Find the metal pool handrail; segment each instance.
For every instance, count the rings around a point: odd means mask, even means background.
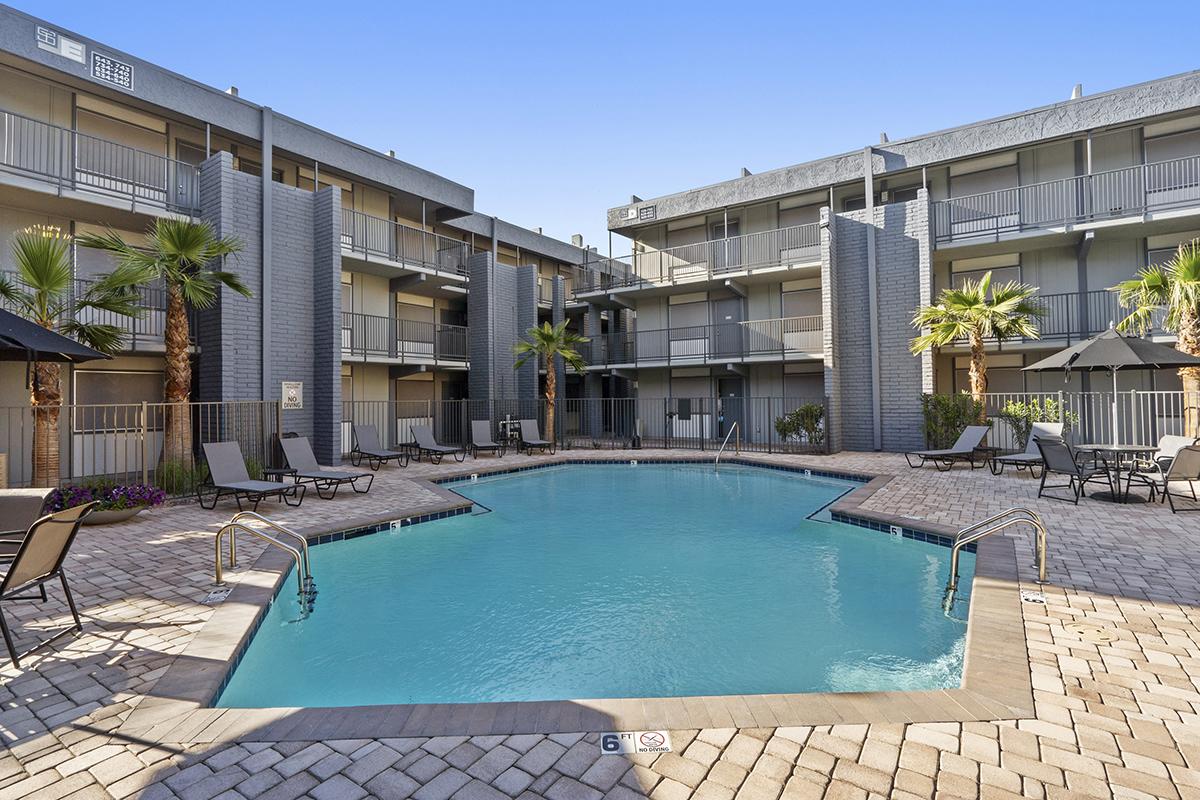
[[[740,455],[740,431],[739,422],[735,421],[726,436],[720,448],[714,461],[714,466],[717,466],[725,449],[728,444],[730,437],[737,433],[737,437],[735,441],[735,453]]]
[[[1037,584],[1048,584],[1047,566],[1048,535],[1043,520],[1037,513],[1025,508],[1014,507],[960,530],[956,535],[951,554],[950,575],[943,598],[943,609],[948,612],[953,604],[958,585],[958,568],[960,553],[962,548],[989,535],[1016,525],[1027,524],[1035,530],[1035,550],[1038,572]]]
[[[303,557],[303,570],[305,579],[311,583],[312,577],[310,562],[308,541],[306,537],[287,528],[253,511],[241,511],[231,519],[229,523],[239,523],[246,519],[252,519],[261,523],[271,529],[297,540],[300,544],[299,549]],[[236,555],[234,540],[231,538],[231,564]]]
[[[230,550],[229,567],[236,567],[236,533],[241,531],[260,539],[269,545],[277,547],[289,554],[295,563],[298,599],[304,614],[311,610],[317,592],[309,567],[307,541],[297,534],[253,512],[241,512],[220,528],[215,538],[215,583],[219,586],[224,586],[221,552],[222,539],[228,533],[230,537]],[[262,530],[248,526],[239,520],[248,514],[250,518],[259,520],[275,530],[303,541],[302,550],[275,537]]]

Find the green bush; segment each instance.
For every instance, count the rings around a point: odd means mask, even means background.
[[[153,483],[173,497],[191,493],[204,474],[204,469],[194,464],[175,461],[162,461],[155,470]]]
[[[825,410],[823,404],[817,403],[810,403],[801,406],[791,412],[776,419],[774,428],[783,441],[797,437],[810,444],[819,444],[824,442],[824,418]]]
[[[1080,420],[1077,412],[1065,410],[1056,398],[1048,397],[1043,399],[1033,398],[1028,401],[1008,401],[997,416],[1011,427],[1018,447],[1024,449],[1027,443],[1034,423],[1040,422],[1053,423],[1062,422],[1064,435]]]
[[[934,449],[950,448],[966,427],[977,424],[983,415],[983,404],[964,392],[959,394],[922,394],[922,409],[927,447]]]

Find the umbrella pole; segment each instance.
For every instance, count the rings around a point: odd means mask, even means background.
[[[1114,366],[1112,369],[1112,389],[1113,393],[1112,400],[1112,441],[1114,445],[1119,444],[1119,426],[1118,419],[1117,370]]]

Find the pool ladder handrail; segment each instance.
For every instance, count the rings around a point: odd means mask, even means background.
[[[1047,567],[1048,535],[1044,522],[1039,514],[1026,508],[1014,507],[958,531],[952,546],[951,554],[950,575],[943,598],[943,610],[948,612],[953,604],[958,585],[958,568],[961,549],[999,531],[1018,525],[1029,525],[1035,531],[1035,554],[1038,573],[1036,584],[1048,584]]]
[[[734,421],[729,431],[725,437],[714,461],[714,466],[719,465],[720,460],[729,442],[730,438],[736,433],[735,446],[735,454],[740,455],[740,425],[739,421]]]
[[[221,552],[222,539],[228,533],[230,538],[229,553],[229,568],[236,567],[236,533],[240,530],[288,553],[295,562],[299,601],[305,614],[311,610],[317,591],[311,571],[307,538],[255,512],[244,511],[239,513],[221,527],[215,538],[215,581],[218,586],[224,586]],[[260,529],[246,524],[246,520],[253,520],[261,523],[269,529],[299,541],[299,548]]]

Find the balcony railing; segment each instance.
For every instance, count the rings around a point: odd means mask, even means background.
[[[580,280],[575,292],[587,292],[602,289],[712,279],[726,274],[762,268],[812,262],[820,258],[819,224],[812,223],[803,225],[638,253],[627,259],[609,259],[608,269],[589,269],[588,280]]]
[[[342,209],[341,246],[354,252],[386,259],[398,263],[452,274],[466,275],[467,260],[472,250],[468,243],[348,209]]]
[[[342,348],[344,357],[376,357],[421,363],[450,361],[466,363],[468,357],[467,328],[463,326],[395,318],[351,312],[342,312]]]
[[[937,244],[983,237],[997,238],[1001,235],[1068,224],[1115,219],[1168,209],[1200,205],[1200,155],[1181,158],[934,202],[935,237]]]
[[[199,212],[199,169],[192,165],[152,153],[4,111],[0,111],[0,170],[44,181],[64,189],[73,189],[126,199],[180,213],[194,215]]]
[[[78,309],[77,318],[82,322],[111,325],[123,332],[122,351],[162,350],[164,342],[167,302],[167,290],[160,285],[138,286],[140,315],[133,317],[93,308]],[[76,299],[83,297],[96,282],[92,279],[78,278],[72,281],[68,305],[73,306]],[[21,279],[18,273],[5,271],[4,276],[22,289],[28,292],[28,287]],[[16,303],[0,299],[0,308],[16,312]],[[189,329],[194,342],[194,314],[189,310],[188,315]]]
[[[808,316],[639,331],[596,338],[583,346],[584,361],[591,365],[668,366],[726,360],[747,360],[796,357],[823,352],[822,317]]]

